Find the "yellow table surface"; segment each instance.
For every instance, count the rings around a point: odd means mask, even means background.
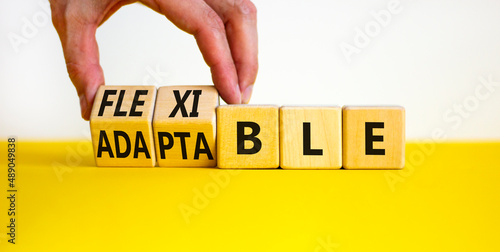
[[[473,143],[406,144],[406,168],[400,171],[368,170],[232,170],[185,168],[96,168],[94,163],[90,141],[72,142],[28,142],[18,139],[17,147],[16,244],[7,243],[8,207],[6,142],[0,142],[0,187],[3,196],[0,202],[0,251],[436,251],[500,251],[500,142]]]

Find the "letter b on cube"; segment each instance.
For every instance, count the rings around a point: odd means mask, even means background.
[[[217,142],[218,164],[218,168],[277,168],[279,165],[279,135],[278,106],[260,106],[238,105],[227,105],[217,107]]]

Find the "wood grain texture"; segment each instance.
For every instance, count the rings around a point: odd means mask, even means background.
[[[217,142],[218,168],[277,168],[279,165],[279,108],[275,106],[228,105],[217,107]],[[254,143],[250,140],[241,141],[238,147],[238,125],[246,124],[258,124],[260,130],[256,136],[261,143],[259,151],[253,154],[238,154],[238,148],[248,150],[256,147]],[[256,132],[251,127],[241,127],[244,131],[244,135],[251,135]]]
[[[284,169],[340,169],[342,165],[342,109],[339,107],[280,107],[280,166]]]
[[[400,169],[404,167],[405,143],[405,111],[403,107],[392,106],[382,107],[350,107],[348,106],[343,108],[343,167],[347,169]]]
[[[217,165],[216,146],[216,108],[219,104],[219,96],[217,90],[212,86],[166,86],[159,88],[157,98],[153,122],[154,136],[156,146],[157,160],[160,167],[214,167]],[[179,98],[179,102],[183,104],[183,109],[177,106]],[[186,98],[184,102],[181,101],[185,96]],[[170,148],[171,141],[173,141],[173,145]]]
[[[156,97],[156,88],[153,86],[100,86],[97,92],[93,106],[90,119],[90,125],[95,158],[97,166],[145,167],[154,167],[156,161],[154,147],[152,124],[154,106]],[[136,101],[134,106],[134,98]]]

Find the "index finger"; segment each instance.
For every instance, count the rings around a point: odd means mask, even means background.
[[[194,36],[206,63],[211,69],[212,77],[213,81],[221,96],[227,103],[233,104],[237,104],[241,102],[241,97],[240,90],[238,86],[238,76],[226,35],[224,23],[214,10],[202,0],[185,0],[181,1],[175,0],[144,0],[143,2],[151,8],[163,14],[178,27]]]
[[[237,71],[239,87],[242,95],[242,103],[248,103],[250,99],[258,70],[258,46],[257,23],[257,11],[255,5],[249,0],[231,1],[209,0],[205,0],[219,15],[224,22],[227,36],[233,60]]]

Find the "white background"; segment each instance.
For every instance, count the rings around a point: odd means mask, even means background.
[[[251,103],[284,105],[313,104],[359,105],[392,104],[406,107],[407,139],[428,139],[436,132],[445,131],[445,140],[500,140],[500,86],[485,88],[479,78],[500,82],[500,0],[471,1],[441,0],[416,1],[400,0],[399,13],[393,13],[387,25],[374,25],[377,19],[370,13],[388,10],[388,0],[328,1],[312,0],[256,0],[258,15],[260,69]],[[89,137],[89,124],[80,118],[79,100],[66,72],[61,46],[47,11],[40,5],[47,0],[0,0],[0,137],[14,135],[24,139],[76,139]],[[139,85],[145,83],[163,85],[196,84],[211,84],[210,74],[192,37],[179,30],[164,17],[141,5],[135,4],[122,8],[99,29],[97,35],[107,85]],[[367,26],[371,29],[370,41],[348,59],[341,50],[341,45],[355,45],[354,40]],[[37,30],[22,34],[27,21],[35,26]],[[15,46],[11,41],[13,36],[23,37],[25,43]],[[456,106],[465,106],[463,114],[454,111]]]

